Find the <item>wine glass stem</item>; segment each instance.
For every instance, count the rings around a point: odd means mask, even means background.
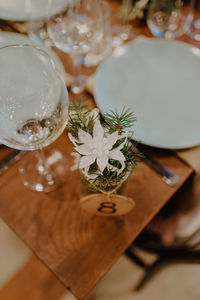
[[[75,52],[72,56],[73,64],[73,76],[74,74],[73,82],[71,86],[71,90],[74,94],[78,94],[82,92],[83,91],[85,86],[86,76],[85,76],[81,74],[82,66],[82,56],[80,54],[76,53]]]
[[[46,160],[45,153],[44,155],[44,151],[42,148],[38,150],[37,153],[38,162],[37,167],[38,172],[42,178],[43,177],[44,177],[46,181],[50,182],[50,185],[52,185],[53,181],[53,175],[51,173],[51,169]]]

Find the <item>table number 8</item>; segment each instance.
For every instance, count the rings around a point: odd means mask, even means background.
[[[132,211],[135,205],[134,201],[130,198],[121,195],[115,194],[101,193],[97,193],[95,194],[91,194],[86,196],[81,199],[80,203],[82,208],[89,213],[108,217],[111,216],[119,216],[127,214]]]
[[[99,212],[107,214],[112,214],[116,212],[116,204],[112,202],[102,202],[99,208],[98,209]]]

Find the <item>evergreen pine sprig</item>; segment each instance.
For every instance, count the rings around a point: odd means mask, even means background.
[[[135,122],[136,122],[136,118],[133,113],[130,109],[126,109],[125,106],[120,114],[115,108],[115,111],[111,110],[110,111],[109,113],[104,114],[105,124],[106,122],[105,126],[109,131],[109,133],[111,133],[117,130],[121,133],[126,131],[128,129],[130,130],[131,127],[134,126]]]
[[[119,185],[134,168],[137,164],[139,154],[134,153],[131,139],[132,135],[126,131],[133,126],[136,120],[134,114],[128,109],[123,109],[120,114],[117,110],[111,111],[103,116],[103,120],[101,123],[98,109],[90,110],[80,102],[77,104],[73,104],[70,108],[68,126],[69,132],[69,137],[75,146],[75,150],[80,154],[80,168],[84,178],[90,189],[96,192],[99,191],[105,191],[107,192],[117,188]],[[111,143],[111,148],[104,149],[103,142]],[[107,155],[107,163],[101,170],[102,163],[104,163],[105,157]],[[98,130],[104,133],[104,137],[100,136],[98,140]],[[85,160],[89,162],[81,168],[81,165]],[[94,138],[95,142],[92,146],[89,145]],[[90,163],[91,158],[94,157],[95,152],[96,158]],[[100,153],[106,151],[102,154]]]
[[[74,103],[70,105],[69,113],[68,128],[71,133],[77,138],[79,129],[81,129],[92,134],[92,133],[94,118],[89,116],[89,113],[88,106],[81,103],[81,101],[77,102],[79,103]]]

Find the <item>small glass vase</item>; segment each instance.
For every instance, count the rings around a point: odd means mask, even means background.
[[[122,216],[127,214],[131,212],[135,206],[135,203],[132,198],[127,197],[122,195],[126,184],[131,173],[127,173],[123,178],[119,184],[108,191],[104,190],[96,191],[94,192],[90,187],[88,183],[86,178],[82,175],[82,188],[81,195],[80,204],[83,210],[90,214],[101,215],[99,216],[109,217]]]

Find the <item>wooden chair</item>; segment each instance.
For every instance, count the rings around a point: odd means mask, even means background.
[[[151,230],[153,226],[149,225],[138,237],[131,246],[127,249],[126,254],[131,260],[146,271],[144,275],[135,287],[135,290],[139,290],[144,287],[146,283],[150,281],[161,269],[170,264],[181,263],[200,264],[200,227],[196,228],[196,230],[191,234],[181,239],[174,239],[173,243],[169,245],[164,245],[162,241],[162,229],[159,233]],[[185,215],[187,212],[192,213],[190,212],[196,208],[194,207],[199,207],[199,200],[183,201],[182,192],[185,192],[185,188],[184,186],[181,192],[172,199],[161,211],[156,217],[157,218],[161,217],[168,219],[173,215],[184,212]],[[147,263],[138,253],[139,248],[147,252],[156,254],[157,258],[152,264]],[[191,185],[191,182],[187,183]],[[152,223],[155,222],[153,219]]]
[[[135,290],[139,290],[145,286],[145,284],[149,282],[161,269],[170,264],[181,263],[193,263],[195,264],[200,263],[200,241],[192,246],[187,243],[177,246],[173,246],[165,247],[158,241],[157,236],[153,233],[148,231],[144,231],[128,249],[127,248],[126,254],[131,260],[146,271],[144,275],[140,281],[139,281],[135,287]],[[152,264],[148,264],[144,259],[140,257],[137,250],[138,248],[152,253],[157,254],[157,259]]]

